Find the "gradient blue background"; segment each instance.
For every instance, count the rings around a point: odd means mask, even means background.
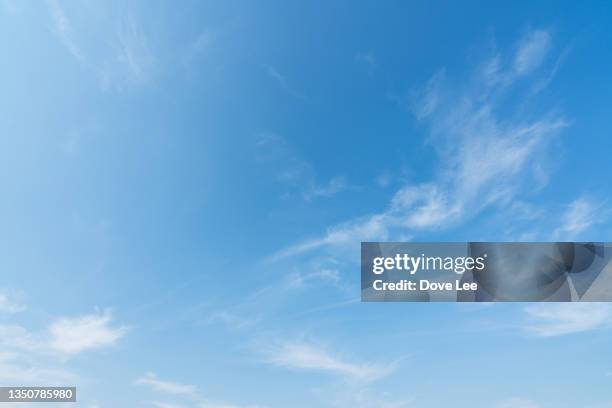
[[[612,407],[612,357],[610,351],[612,312],[607,305],[539,305],[359,304],[358,248],[361,240],[516,241],[611,240],[610,208],[612,68],[610,8],[605,2],[533,2],[498,4],[483,2],[176,2],[4,1],[0,5],[0,189],[0,345],[0,382],[12,385],[43,383],[60,371],[79,387],[79,407],[484,407]],[[477,173],[500,172],[484,184],[460,176],[469,151]],[[520,160],[503,155],[540,139]],[[373,230],[362,226],[381,213],[385,220]],[[522,135],[533,123],[552,129]],[[477,121],[485,110],[496,127]],[[407,190],[417,198],[403,201],[399,195]]]

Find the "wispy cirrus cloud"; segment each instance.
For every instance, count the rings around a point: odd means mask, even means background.
[[[566,210],[561,218],[561,226],[554,230],[552,236],[553,240],[574,240],[582,233],[586,231],[594,225],[604,220],[608,215],[608,210],[603,209],[603,204],[595,202],[584,197],[579,197],[568,205]]]
[[[282,183],[288,188],[283,197],[298,196],[307,201],[319,198],[329,198],[351,188],[345,177],[341,175],[336,175],[324,182],[320,182],[312,165],[301,157],[289,143],[286,139],[274,133],[268,132],[259,133],[255,146],[255,159],[260,165],[273,167],[274,176],[278,182]]]
[[[47,3],[52,20],[52,30],[61,42],[69,52],[78,62],[83,63],[84,61],[84,56],[79,45],[77,43],[72,23],[64,9],[57,0],[48,0]]]
[[[59,385],[74,381],[76,377],[74,373],[63,367],[56,367],[52,362],[35,360],[34,355],[27,353],[2,351],[0,354],[0,382],[6,384],[12,384],[17,383],[23,385],[48,384],[55,384]]]
[[[74,355],[86,351],[114,345],[128,331],[124,326],[112,326],[112,314],[108,311],[74,317],[64,317],[56,319],[52,322],[46,331],[32,332],[19,325],[0,325],[0,344],[9,349],[15,349],[24,351],[48,354],[53,353],[58,353],[62,355]]]
[[[609,304],[601,303],[556,303],[548,304],[544,303],[531,306],[524,309],[527,316],[527,321],[523,327],[528,333],[538,337],[552,337],[590,331],[609,327],[612,323],[612,309]]]
[[[411,406],[414,399],[404,393],[398,397],[390,393],[381,393],[377,392],[378,381],[392,374],[398,366],[399,361],[387,362],[374,362],[358,361],[342,353],[332,350],[328,347],[302,340],[269,343],[260,350],[266,363],[282,369],[299,372],[307,372],[326,375],[338,380],[329,382],[321,388],[316,388],[313,392],[319,401],[319,406],[326,406],[342,408],[405,408]]]
[[[136,385],[142,385],[147,386],[158,392],[163,393],[177,395],[195,395],[196,387],[192,385],[183,384],[175,382],[162,380],[157,377],[154,373],[150,372],[144,375],[136,380]]]
[[[135,381],[135,385],[141,385],[150,387],[155,393],[170,395],[183,398],[178,402],[174,401],[170,402],[164,401],[150,401],[146,404],[158,408],[180,408],[187,407],[210,408],[263,408],[257,405],[250,405],[242,406],[230,404],[222,402],[214,402],[203,398],[198,394],[197,387],[193,385],[184,384],[172,381],[159,379],[156,374],[149,372]]]
[[[338,355],[323,347],[316,345],[300,341],[295,342],[285,342],[279,343],[263,351],[264,353],[266,362],[275,366],[292,370],[303,371],[309,371],[332,374],[351,380],[357,380],[363,382],[371,382],[386,376],[392,372],[395,364],[367,363],[350,361]]]
[[[117,22],[116,28],[110,30],[101,24],[98,16],[94,18],[86,13],[86,9],[80,4],[74,2],[68,10],[67,5],[55,0],[47,0],[47,6],[51,21],[51,30],[73,58],[86,70],[90,72],[97,78],[101,88],[105,90],[114,89],[122,89],[126,84],[145,83],[151,79],[156,63],[156,58],[146,34],[135,13],[129,9],[114,17],[113,21]],[[82,25],[84,20],[89,25],[87,35],[83,34],[83,29],[77,30],[74,23],[80,21]],[[78,15],[79,19],[73,16]]]
[[[7,294],[0,292],[0,313],[17,313],[26,310],[26,306],[23,304],[17,301]]]
[[[538,68],[543,62],[551,47],[551,36],[546,30],[530,30],[524,37],[519,44],[514,60],[514,69],[519,74],[526,74]]]
[[[378,61],[374,53],[372,52],[360,52],[355,57],[357,61],[363,64],[364,64],[367,69],[369,74],[372,74],[378,65]]]
[[[152,66],[154,62],[154,57],[151,52],[147,37],[142,27],[135,18],[133,14],[129,13],[123,19],[117,32],[118,48],[118,53],[117,58],[123,65],[126,69],[127,74],[129,78],[135,81],[140,82],[147,80]]]
[[[276,66],[269,64],[264,64],[262,67],[268,77],[278,84],[283,91],[292,96],[298,99],[304,99],[301,93],[294,89],[294,88],[290,83],[285,74],[282,73]]]
[[[550,34],[542,30],[532,32],[518,43],[513,58],[503,58],[498,54],[475,69],[467,79],[448,81],[446,69],[439,70],[428,82],[412,106],[415,117],[428,131],[427,142],[432,144],[437,152],[438,172],[432,180],[420,183],[405,185],[397,191],[383,211],[331,226],[323,236],[307,240],[281,250],[271,256],[272,261],[333,245],[344,245],[361,241],[390,239],[406,232],[428,231],[453,227],[474,217],[488,207],[509,208],[523,191],[535,188],[524,180],[537,178],[540,185],[544,180],[541,156],[545,155],[553,137],[569,124],[562,116],[551,112],[533,116],[520,106],[515,108],[503,98],[508,89],[530,81],[530,75],[541,67],[550,47]],[[538,177],[530,177],[534,171],[538,171]]]

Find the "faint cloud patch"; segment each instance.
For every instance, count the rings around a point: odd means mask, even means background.
[[[77,377],[76,374],[62,367],[55,368],[47,362],[37,358],[35,360],[31,354],[23,353],[16,353],[0,352],[0,383],[7,384],[18,384],[24,386],[34,386],[42,384],[50,385],[63,386],[68,383],[74,383]]]
[[[147,386],[157,392],[176,395],[194,395],[196,391],[195,386],[183,384],[175,382],[158,379],[154,373],[148,372],[143,376],[137,379],[135,382],[138,385],[142,385]]]
[[[269,64],[264,64],[262,66],[267,76],[279,85],[281,89],[290,95],[299,99],[304,99],[303,95],[299,92],[292,86],[287,78],[276,66]]]
[[[154,57],[150,51],[148,41],[141,26],[130,13],[121,22],[117,32],[118,44],[118,59],[127,68],[128,76],[133,80],[139,82],[145,81],[149,77],[154,61]]]
[[[573,240],[581,234],[596,224],[604,221],[607,217],[609,211],[603,208],[603,204],[594,202],[584,197],[579,197],[568,205],[564,213],[561,218],[561,226],[555,229],[552,234],[553,240]]]
[[[258,317],[246,317],[242,315],[233,313],[226,311],[214,312],[210,317],[203,321],[204,324],[222,324],[231,328],[236,329],[241,329],[251,327],[256,325],[261,319]]]
[[[612,309],[609,304],[601,303],[555,303],[549,304],[543,303],[524,308],[527,315],[527,321],[523,328],[529,333],[538,337],[552,337],[590,331],[608,327],[612,322]]]
[[[371,52],[361,52],[356,55],[356,60],[365,66],[370,74],[372,74],[378,65],[378,62],[376,56]]]
[[[269,132],[259,133],[255,146],[255,161],[261,165],[270,168],[274,174],[275,179],[285,185],[288,189],[281,197],[288,198],[298,196],[307,201],[319,198],[329,198],[352,188],[343,175],[334,175],[326,182],[322,183],[318,182],[314,168],[296,152],[294,148],[281,136]]]
[[[198,393],[197,387],[193,385],[188,385],[166,380],[161,380],[153,373],[148,372],[134,382],[138,385],[148,386],[156,393],[172,395],[178,398],[183,398],[189,402],[172,402],[148,401],[147,404],[157,408],[179,408],[186,407],[213,408],[262,408],[256,405],[251,405],[241,406],[219,402],[212,402],[207,399],[202,398]]]
[[[303,193],[304,198],[308,200],[319,197],[331,197],[347,189],[348,185],[345,178],[342,176],[336,176],[331,178],[327,184],[323,185],[312,184],[308,190]]]
[[[11,16],[15,16],[19,14],[22,10],[22,5],[23,5],[21,1],[13,0],[2,0],[0,3],[1,4],[3,9]]]
[[[386,171],[383,172],[377,176],[376,181],[377,185],[382,188],[385,188],[389,186],[393,180],[393,176],[390,172]]]
[[[321,372],[340,376],[352,380],[356,380],[362,382],[369,382],[377,380],[386,376],[394,370],[394,364],[389,364],[371,363],[353,362],[333,353],[325,348],[307,343],[306,342],[284,342],[276,344],[264,351],[266,363],[282,368],[299,371],[310,371]]]
[[[25,311],[27,309],[25,305],[14,298],[20,297],[19,295],[13,296],[8,294],[4,292],[0,292],[0,313],[7,313],[11,314]]]
[[[306,286],[310,283],[315,282],[325,282],[329,283],[333,285],[339,285],[341,281],[340,274],[338,270],[330,269],[322,269],[313,272],[305,273],[294,273],[289,275],[287,281],[288,286],[291,287],[297,288]]]
[[[184,59],[184,65],[189,68],[196,60],[202,56],[206,55],[211,49],[214,43],[214,36],[211,32],[207,30],[203,30],[194,38],[187,48],[185,52]]]
[[[52,30],[61,42],[70,53],[78,62],[83,63],[84,61],[84,56],[79,46],[76,41],[71,21],[68,17],[64,9],[60,5],[59,1],[55,0],[48,0],[47,3],[52,19]]]
[[[551,38],[549,33],[544,30],[530,30],[519,44],[514,61],[514,68],[518,75],[527,74],[538,68],[543,62],[551,46]]]
[[[34,385],[38,384],[61,385],[68,383],[74,383],[76,375],[66,368],[64,358],[68,355],[73,355],[89,350],[109,346],[115,343],[122,334],[122,330],[110,326],[110,313],[87,315],[75,318],[63,318],[55,319],[46,331],[33,332],[19,325],[0,325],[0,346],[3,350],[0,354],[0,383],[15,383],[23,385]],[[61,366],[57,368],[58,360],[62,362]]]
[[[147,82],[152,78],[156,62],[156,58],[145,32],[134,12],[121,10],[119,16],[109,8],[104,14],[112,15],[107,21],[111,24],[116,24],[116,29],[109,31],[107,27],[100,24],[100,13],[88,15],[86,6],[78,3],[70,3],[72,14],[66,10],[66,3],[62,3],[56,0],[46,0],[51,20],[51,30],[74,59],[85,69],[93,74],[103,90],[123,89],[126,84],[143,83]],[[87,32],[75,28],[75,21],[81,22],[81,26],[87,26]],[[69,16],[78,13],[78,20]]]

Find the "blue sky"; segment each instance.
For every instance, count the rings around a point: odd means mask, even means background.
[[[359,304],[359,242],[363,240],[450,241],[485,240],[508,241],[611,240],[609,107],[612,100],[611,10],[604,3],[536,2],[503,6],[473,2],[184,2],[4,1],[0,3],[1,84],[0,165],[2,244],[0,248],[0,384],[76,384],[79,389],[79,407],[235,408],[256,407],[436,407],[515,408],[612,407],[612,308],[606,304]]]

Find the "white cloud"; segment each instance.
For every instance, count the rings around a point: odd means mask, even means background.
[[[76,61],[86,70],[95,75],[102,90],[117,89],[122,89],[125,84],[144,84],[152,78],[156,64],[156,56],[145,32],[135,15],[129,8],[121,8],[114,10],[108,6],[103,13],[91,13],[90,9],[82,4],[78,3],[71,4],[70,14],[66,10],[67,4],[54,0],[46,0],[51,20],[51,30]],[[191,50],[192,54],[202,52],[206,45],[206,38],[198,37]],[[117,28],[109,31],[106,22],[112,22],[110,26]],[[80,18],[68,18],[71,13]],[[76,30],[74,22],[80,23]],[[109,16],[108,21],[102,16]],[[82,26],[87,27],[86,33]]]
[[[286,88],[287,86],[287,82],[285,76],[280,73],[277,69],[277,68],[271,65],[266,65],[265,68],[267,74],[273,79],[279,83],[282,87]]]
[[[393,176],[387,171],[383,172],[377,176],[376,181],[379,187],[384,188],[388,187],[391,183],[393,179]]]
[[[156,374],[148,372],[142,377],[136,380],[136,384],[141,385],[145,385],[150,387],[154,390],[161,393],[171,394],[178,395],[194,395],[196,391],[196,387],[192,385],[188,385],[174,382],[161,380],[157,378]]]
[[[73,319],[65,318],[56,320],[47,331],[32,332],[19,325],[0,325],[0,346],[3,350],[0,354],[0,383],[9,383],[27,385],[38,385],[42,384],[57,385],[64,385],[68,383],[75,383],[76,375],[66,368],[63,357],[67,354],[75,354],[93,348],[111,345],[123,334],[123,329],[114,329],[109,326],[110,314],[85,316]],[[62,364],[58,366],[58,357]]]
[[[442,93],[442,85],[445,78],[445,70],[441,69],[429,80],[424,89],[421,96],[413,107],[416,117],[420,120],[429,116],[437,109],[443,96]]]
[[[53,26],[52,29],[62,43],[70,53],[78,62],[83,63],[84,61],[84,57],[80,48],[77,44],[74,35],[72,24],[66,13],[57,0],[48,0],[47,3],[52,19]]]
[[[596,204],[583,197],[581,197],[569,204],[566,211],[563,215],[561,219],[562,226],[554,230],[553,235],[553,239],[573,240],[581,233],[585,231],[599,221],[601,216],[598,212],[601,208],[601,204]]]
[[[154,59],[153,55],[150,50],[147,38],[141,26],[131,13],[124,18],[122,19],[121,24],[117,32],[118,46],[118,59],[126,69],[129,78],[134,81],[141,82],[148,79],[153,65]]]
[[[514,62],[514,68],[518,74],[526,74],[531,72],[536,69],[541,65],[549,50],[551,41],[549,33],[543,30],[537,30],[533,31],[530,31],[519,45]]]
[[[306,273],[296,273],[290,274],[288,278],[287,283],[289,287],[301,287],[306,286],[309,282],[314,281],[321,281],[329,283],[333,285],[338,285],[340,282],[340,275],[339,271],[332,269],[321,269],[312,272]]]
[[[506,89],[518,82],[518,76],[508,74],[512,69],[503,66],[498,56],[487,69],[477,69],[471,80],[446,81],[447,73],[442,69],[430,79],[413,110],[417,119],[429,128],[428,142],[433,145],[437,154],[437,163],[432,163],[438,171],[433,180],[402,186],[383,211],[331,227],[323,237],[306,240],[277,252],[269,259],[276,260],[314,250],[326,246],[352,244],[360,241],[392,239],[408,232],[455,227],[490,207],[509,208],[522,192],[534,189],[532,179],[537,178],[538,188],[545,182],[542,157],[554,135],[568,125],[561,116],[546,114],[534,117],[526,109],[518,109],[509,116],[503,98],[504,92],[494,92],[495,88]],[[520,63],[521,69],[535,69],[536,56],[541,54],[549,35],[539,31],[519,45]],[[539,174],[534,176],[534,168]]]
[[[127,330],[125,327],[115,327],[111,326],[112,317],[109,311],[72,318],[60,318],[50,325],[49,331],[51,338],[49,345],[52,349],[67,354],[75,354],[86,350],[99,348],[114,345],[120,338],[124,336]]]
[[[199,397],[196,386],[167,381],[158,379],[154,373],[146,373],[144,376],[136,380],[136,384],[148,386],[157,392],[161,393],[174,395],[178,397],[187,397],[191,402],[187,405],[183,405],[183,403],[159,401],[150,401],[149,404],[157,408],[183,408],[187,406],[191,407],[197,406],[199,408],[259,408],[255,405],[241,406],[219,402],[212,402]]]
[[[8,295],[4,293],[0,293],[0,313],[17,313],[26,310],[25,305],[18,303],[11,299],[10,299]]]
[[[319,185],[315,184],[311,185],[310,189],[304,192],[304,198],[308,200],[313,198],[320,197],[330,197],[335,195],[344,190],[348,188],[345,178],[341,176],[332,177],[326,185]]]
[[[274,348],[267,350],[266,362],[279,367],[295,370],[314,371],[338,375],[345,378],[368,382],[376,380],[390,374],[393,370],[392,364],[385,364],[361,363],[351,362],[334,355],[326,349],[302,342],[287,342],[276,345]]]
[[[209,324],[213,324],[220,323],[234,329],[241,329],[254,326],[260,321],[260,317],[246,317],[241,314],[237,314],[226,311],[220,311],[212,314],[209,318],[204,321],[204,323]]]
[[[33,351],[44,349],[44,343],[35,335],[31,333],[25,328],[19,325],[14,325],[4,324],[0,326],[0,345],[5,349],[13,349]]]
[[[525,310],[528,320],[524,327],[525,330],[534,335],[540,337],[550,337],[583,332],[604,328],[612,323],[612,309],[609,304],[601,303],[543,303],[527,307]]]
[[[56,368],[52,367],[47,362],[34,359],[36,356],[28,352],[0,352],[0,383],[7,384],[36,385],[44,384],[55,385],[62,385],[75,381],[75,375],[71,372],[63,368]]]
[[[69,318],[60,318],[53,321],[46,332],[32,332],[19,325],[0,325],[0,344],[3,348],[45,354],[53,353],[68,354],[76,354],[88,350],[114,345],[128,330],[124,327],[115,327],[111,326],[112,315],[108,312]]]
[[[290,84],[286,76],[278,70],[278,68],[272,65],[268,64],[262,66],[268,76],[277,83],[278,83],[281,88],[286,92],[294,97],[299,99],[303,99],[303,96],[293,88]]]

